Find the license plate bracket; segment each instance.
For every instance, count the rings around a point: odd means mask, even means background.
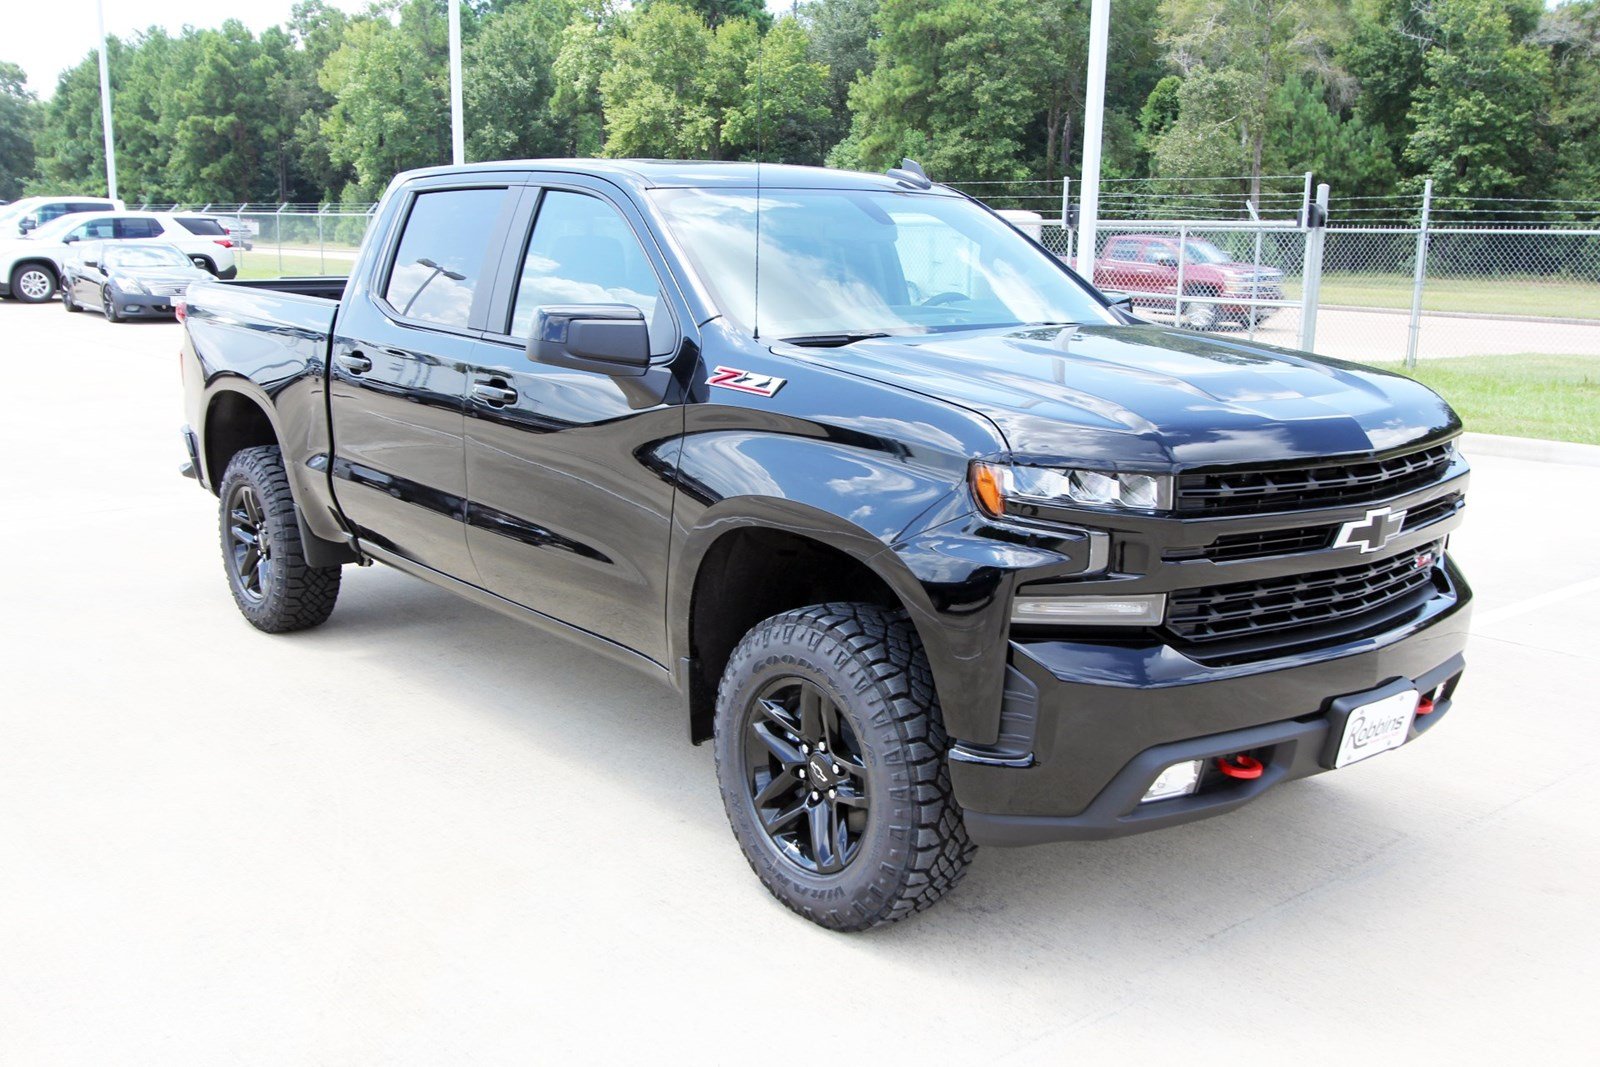
[[[1330,729],[1321,757],[1322,766],[1331,769],[1341,768],[1401,746],[1412,737],[1419,694],[1414,682],[1402,679],[1377,689],[1336,698],[1332,703],[1328,716]]]

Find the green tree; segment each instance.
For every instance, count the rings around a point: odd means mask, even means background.
[[[821,121],[819,135],[829,148],[848,136],[850,128],[849,92],[852,85],[871,70],[874,60],[871,44],[876,32],[874,20],[880,0],[814,0],[797,6],[796,14],[804,26],[809,42],[809,59],[827,69],[827,117]]]
[[[567,153],[573,156],[588,157],[602,154],[605,146],[605,116],[600,82],[603,75],[612,66],[616,19],[608,17],[574,21],[562,33],[552,68],[553,89],[550,107],[553,114],[567,132]]]
[[[43,122],[36,142],[37,178],[29,182],[26,191],[31,194],[73,193],[107,195],[97,53],[92,52],[79,62],[59,75],[55,91],[44,108]],[[128,49],[121,40],[111,35],[107,41],[108,66],[114,86],[119,83],[131,59]]]
[[[1038,80],[1035,61],[1039,38],[1028,0],[883,0],[876,17],[880,35],[872,44],[877,60],[871,74],[857,82],[849,93],[854,122],[850,136],[829,155],[831,164],[881,170],[904,155],[919,159],[933,175],[968,181],[1018,179],[1028,176],[1028,131],[1038,107]]]
[[[1266,147],[1266,167],[1274,173],[1291,173],[1306,170],[1314,171],[1319,181],[1328,183],[1336,195],[1380,195],[1391,191],[1400,179],[1381,128],[1369,126],[1359,114],[1346,121],[1328,103],[1328,88],[1316,77],[1291,78],[1276,92],[1272,108],[1273,120]]]
[[[488,18],[470,46],[463,48],[463,96],[468,158],[481,160],[563,155],[573,140],[566,120],[551,104],[556,90],[554,66],[562,44],[562,34],[575,14],[573,0],[530,0]]]
[[[167,105],[176,115],[168,165],[172,188],[178,200],[238,202],[269,199],[277,193],[272,150],[279,139],[278,123],[282,119],[267,88],[272,70],[259,42],[241,22],[228,19],[219,30],[202,30],[184,34],[190,55],[169,90]]]
[[[1547,12],[1537,31],[1539,40],[1552,50],[1552,87],[1549,112],[1551,143],[1556,145],[1554,175],[1548,196],[1572,199],[1593,199],[1600,195],[1600,0],[1583,0]]]
[[[319,75],[320,84],[336,101],[320,123],[333,164],[350,166],[355,174],[348,188],[360,199],[375,199],[396,172],[421,166],[447,163],[451,159],[448,87],[448,29],[440,5],[430,0],[407,0],[399,9],[399,25],[380,17],[350,24],[339,48],[329,56]]]
[[[764,32],[771,26],[772,18],[766,9],[765,0],[667,0],[679,4],[698,14],[707,25],[713,29],[733,20],[742,19],[753,22]],[[646,7],[659,0],[647,0],[642,6]]]
[[[1307,71],[1331,66],[1332,44],[1339,34],[1340,8],[1307,0],[1166,0],[1161,9],[1167,28],[1161,35],[1173,62],[1185,76],[1178,119],[1154,148],[1153,161],[1163,174],[1221,174],[1217,167],[1240,167],[1249,178],[1249,198],[1257,205],[1275,94],[1284,82]],[[1238,141],[1238,149],[1218,141]]]
[[[806,29],[796,17],[778,20],[762,39],[759,55],[750,46],[748,36],[757,32],[753,24],[745,22],[739,38],[722,41],[726,27],[718,31],[719,46],[744,58],[741,83],[727,87],[728,103],[721,133],[725,152],[743,158],[820,166],[831,143],[828,68],[811,59],[812,51]]]
[[[1542,114],[1550,72],[1550,57],[1546,51],[1518,39],[1509,4],[1502,0],[1436,0],[1433,10],[1436,36],[1425,57],[1422,80],[1414,94],[1413,131],[1403,156],[1418,177],[1433,177],[1438,192],[1463,196],[1500,197],[1530,194],[1545,169]]]
[[[39,105],[35,94],[26,88],[26,76],[21,67],[11,63],[0,62],[0,199],[15,199],[22,195],[25,181],[33,177],[35,162],[35,142],[39,117]]]

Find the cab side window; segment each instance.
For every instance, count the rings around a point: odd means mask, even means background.
[[[652,354],[670,353],[675,337],[673,325],[660,293],[658,281],[641,244],[629,223],[613,206],[597,197],[554,189],[543,195],[521,269],[509,333],[522,339],[530,336],[535,315],[541,307],[578,304],[626,304],[640,309],[647,323]]]
[[[1124,241],[1112,242],[1108,258],[1119,261],[1136,261],[1139,257],[1139,246],[1134,242]]]
[[[95,219],[74,228],[70,233],[82,240],[93,240],[108,239],[118,236],[115,232],[114,219]]]
[[[401,317],[458,328],[467,327],[474,297],[480,282],[491,241],[499,241],[495,228],[506,193],[504,188],[444,190],[417,194],[407,217],[391,272],[382,290],[383,298]]]
[[[144,218],[119,218],[115,220],[115,236],[122,239],[142,239],[158,237],[164,233],[163,229],[157,220]]]

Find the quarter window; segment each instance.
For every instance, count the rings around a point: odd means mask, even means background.
[[[505,189],[466,189],[419,193],[413,202],[383,296],[401,317],[455,327],[466,327],[505,195]]]
[[[541,307],[580,304],[624,304],[638,308],[645,316],[653,355],[669,352],[675,335],[656,278],[640,242],[626,219],[612,206],[597,197],[559,190],[544,193],[522,266],[512,318],[511,336],[529,337],[535,315]]]
[[[162,236],[163,230],[159,222],[153,219],[141,218],[120,218],[115,221],[115,236],[124,239],[143,239]]]

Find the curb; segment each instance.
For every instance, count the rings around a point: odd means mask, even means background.
[[[1514,315],[1482,312],[1440,311],[1424,309],[1421,313],[1422,318],[1448,318],[1564,325],[1600,327],[1600,318]],[[1409,308],[1395,308],[1349,305],[1338,305],[1323,303],[1319,306],[1323,310],[1377,314],[1409,317]]]
[[[1461,436],[1461,449],[1469,455],[1490,456],[1585,466],[1600,467],[1600,445],[1594,445],[1467,432]]]

